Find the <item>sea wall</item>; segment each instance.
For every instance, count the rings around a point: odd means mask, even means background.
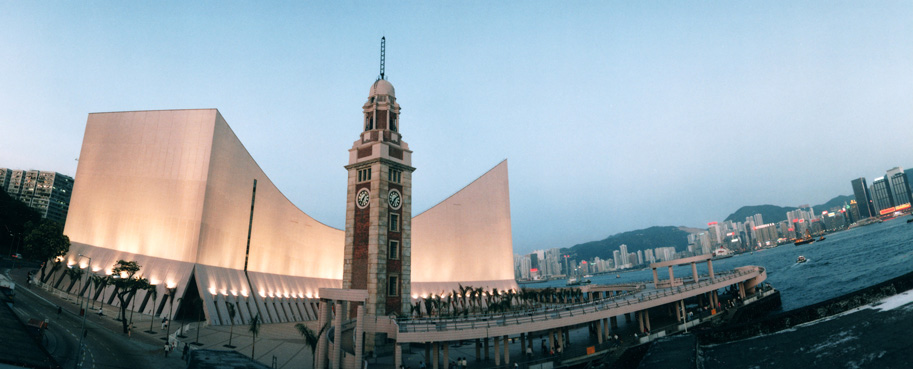
[[[911,272],[884,282],[815,304],[781,313],[757,320],[747,321],[742,318],[735,320],[733,324],[727,324],[699,332],[698,336],[701,344],[707,344],[720,343],[748,338],[758,335],[772,333],[843,312],[878,301],[901,292],[913,289],[913,272]]]

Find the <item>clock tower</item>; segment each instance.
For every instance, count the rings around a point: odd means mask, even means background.
[[[396,100],[393,85],[384,78],[382,45],[380,77],[370,86],[368,98],[363,107],[362,131],[349,151],[347,195],[343,289],[368,290],[368,299],[365,304],[366,315],[383,316],[408,313],[410,299],[411,217],[411,174],[416,169],[411,166],[411,152],[400,134],[400,107]]]

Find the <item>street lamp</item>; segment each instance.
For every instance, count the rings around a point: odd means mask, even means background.
[[[82,327],[77,358],[75,364],[77,368],[80,366],[84,348],[84,339],[87,335],[86,326],[86,318],[87,314],[86,310],[88,307],[88,303],[86,300],[86,307],[84,310],[81,303],[79,306],[82,314]],[[78,265],[78,260],[82,258],[86,258],[90,261],[87,265],[87,272],[91,267],[91,257],[86,256],[78,253],[77,267],[81,269],[79,263]]]

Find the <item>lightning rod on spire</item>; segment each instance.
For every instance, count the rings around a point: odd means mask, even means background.
[[[385,69],[385,36],[383,36],[381,42],[380,63],[380,79],[384,79]]]

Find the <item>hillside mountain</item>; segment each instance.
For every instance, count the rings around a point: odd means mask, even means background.
[[[576,255],[576,260],[592,260],[595,256],[604,259],[612,259],[614,250],[618,250],[621,244],[627,245],[629,252],[660,247],[675,247],[678,252],[687,249],[687,236],[692,228],[668,226],[655,226],[650,228],[620,233],[599,241],[594,241],[575,245],[565,251]]]
[[[782,207],[774,205],[757,205],[755,206],[744,206],[740,208],[735,212],[726,217],[724,221],[733,221],[744,222],[746,217],[756,214],[762,214],[763,221],[766,223],[774,223],[788,219],[785,213],[797,209],[796,207]],[[812,206],[816,213],[836,207],[841,207],[855,198],[851,195],[840,195],[823,204]]]
[[[786,213],[798,209],[794,207],[782,207],[774,205],[757,205],[755,206],[743,206],[725,218],[724,221],[731,221],[744,222],[746,217],[752,216],[756,214],[761,214],[764,222],[767,223],[775,223],[787,219]]]

